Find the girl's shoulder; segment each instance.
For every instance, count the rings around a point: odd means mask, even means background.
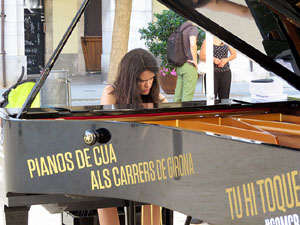
[[[100,102],[101,105],[105,105],[116,104],[116,99],[114,93],[113,94],[114,89],[113,85],[108,85],[103,89],[101,97]]]
[[[108,85],[104,87],[103,92],[107,92],[109,94],[113,92],[115,88],[114,89],[114,85]]]

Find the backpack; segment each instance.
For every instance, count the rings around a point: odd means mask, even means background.
[[[181,66],[186,62],[188,58],[187,54],[184,49],[183,38],[183,31],[192,26],[194,25],[190,24],[181,30],[181,27],[182,25],[174,32],[169,36],[167,43],[167,57],[168,61],[171,66]]]
[[[36,81],[33,79],[28,79],[22,80],[24,75],[24,67],[22,67],[22,73],[17,82],[2,94],[3,100],[4,101],[0,102],[0,107],[11,108],[21,108],[31,91],[34,86]],[[31,106],[32,107],[40,107],[40,92],[36,97]]]

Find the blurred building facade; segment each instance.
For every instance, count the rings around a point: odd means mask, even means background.
[[[41,70],[49,60],[82,3],[84,0],[0,0],[1,4],[1,33],[0,37],[1,41],[0,68],[0,87],[8,87],[14,84],[20,75],[23,67],[27,76],[35,75],[39,76]],[[90,3],[85,13],[74,30],[62,52],[54,65],[53,70],[63,70],[67,71],[69,76],[94,74],[101,76],[101,80],[105,82],[108,74],[115,7],[115,0],[90,0]],[[132,9],[129,39],[128,50],[139,47],[145,48],[144,41],[140,39],[139,28],[146,27],[149,22],[153,21],[153,14],[161,11],[166,8],[156,0],[132,0]],[[248,68],[250,72],[257,67],[254,62],[252,66],[250,61],[241,55],[241,62],[237,60],[232,61],[233,77],[233,81],[248,81],[250,76],[234,71],[239,69],[240,65],[243,65],[243,69]],[[263,76],[265,76],[265,71],[262,71]]]

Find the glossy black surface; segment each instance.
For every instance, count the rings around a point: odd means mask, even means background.
[[[199,101],[175,103],[151,104],[150,108],[148,104],[145,109],[144,105],[107,105],[83,106],[60,108],[40,108],[30,109],[29,112],[24,115],[24,119],[38,119],[71,118],[80,120],[81,119],[87,119],[97,117],[109,120],[109,118],[134,115],[139,116],[147,115],[151,116],[168,115],[178,115],[186,113],[199,113],[235,111],[241,110],[243,111],[250,110],[268,109],[271,111],[299,115],[299,101],[292,100],[288,101],[268,102],[254,103],[256,104],[251,103],[251,99],[239,100],[232,101],[234,100],[226,100],[218,101],[216,100],[214,105],[208,105],[206,101]],[[11,112],[10,116],[13,117],[19,112],[15,109],[13,110],[2,110],[7,112]]]
[[[55,121],[39,120],[5,120],[4,125],[4,143],[6,166],[6,190],[11,193],[42,194],[74,196],[73,202],[77,196],[86,196],[78,201],[84,201],[85,197],[101,197],[122,199],[155,204],[200,218],[212,224],[263,224],[265,219],[282,215],[282,211],[275,205],[268,208],[266,201],[266,196],[262,196],[257,182],[261,180],[265,181],[272,180],[277,176],[284,177],[288,173],[298,173],[294,176],[296,187],[300,184],[299,175],[299,166],[300,154],[299,150],[257,143],[251,141],[235,140],[225,136],[217,136],[185,130],[155,125],[151,125],[129,122],[71,121],[59,120]],[[86,130],[95,130],[103,127],[111,132],[111,140],[106,144],[87,145],[82,141],[82,136]],[[233,193],[237,194],[236,188],[243,188],[244,184],[253,199],[249,204],[255,205],[256,211],[252,211],[246,205],[240,206],[243,211],[241,218],[237,218],[238,214],[230,206],[240,208],[233,200]],[[286,209],[285,215],[296,214],[299,210],[295,202],[293,206]],[[240,197],[243,201],[247,198],[242,193]],[[288,192],[291,196],[295,199],[294,192]],[[39,202],[39,196],[31,200]],[[102,207],[110,205],[104,201]],[[58,203],[63,201],[57,198]]]

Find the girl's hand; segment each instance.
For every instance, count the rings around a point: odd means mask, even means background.
[[[221,59],[219,65],[218,63],[218,67],[224,67],[227,62],[228,64],[228,60],[226,59]]]
[[[216,65],[219,65],[221,62],[221,60],[217,58],[214,58],[213,60]]]

